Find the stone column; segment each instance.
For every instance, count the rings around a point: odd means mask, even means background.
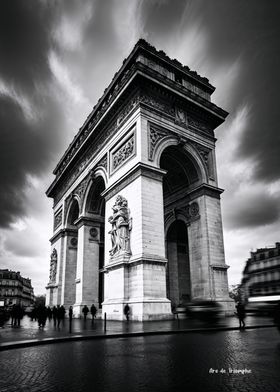
[[[169,318],[172,316],[170,302],[166,297],[166,266],[164,228],[162,181],[163,170],[154,168],[144,164],[138,164],[132,173],[123,181],[122,188],[106,190],[104,194],[106,199],[105,240],[105,268],[107,272],[105,276],[105,298],[102,309],[103,313],[106,312],[108,318],[115,319],[124,319],[123,310],[125,303],[128,303],[131,309],[131,319],[136,320],[143,320]],[[110,238],[107,233],[113,228],[107,219],[112,213],[112,209],[118,195],[122,195],[127,201],[132,221],[132,226],[130,234],[130,242],[131,254],[110,257],[109,252],[112,246]]]
[[[82,217],[74,223],[78,226],[78,237],[77,260],[76,281],[75,279],[76,287],[76,301],[74,305],[74,313],[75,317],[79,317],[81,315],[82,307],[86,304],[89,308],[93,302],[97,307],[98,301],[99,268],[99,252],[100,230],[100,220],[94,221],[93,219]]]
[[[232,307],[232,302],[229,297],[228,290],[227,271],[228,267],[225,263],[222,224],[220,202],[221,189],[204,184],[191,195],[192,202],[197,204],[199,210],[196,219],[191,220],[188,231],[189,235],[191,279],[192,287],[192,299],[198,299],[215,300],[221,303],[226,311],[230,311]]]
[[[77,264],[77,254],[78,234],[78,230],[70,229],[64,229],[64,239],[63,262],[63,274],[62,281],[61,302],[67,310],[70,305],[74,305],[75,301],[76,293],[76,284],[75,284]]]

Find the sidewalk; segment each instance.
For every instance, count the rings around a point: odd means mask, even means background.
[[[169,320],[164,321],[128,322],[115,321],[107,320],[105,332],[103,320],[96,320],[92,323],[91,319],[84,320],[78,319],[73,319],[71,334],[69,331],[69,322],[67,318],[61,325],[59,329],[53,325],[53,321],[47,321],[46,325],[44,329],[39,329],[36,321],[32,321],[27,315],[22,320],[20,327],[12,327],[10,321],[4,325],[4,328],[0,328],[0,351],[15,348],[51,343],[56,343],[65,341],[101,338],[110,338],[147,335],[160,334],[214,331],[229,330],[238,330],[238,319],[235,317],[230,317],[224,318],[214,325],[205,324],[201,321],[189,319]],[[274,327],[273,320],[267,317],[246,316],[246,328]]]

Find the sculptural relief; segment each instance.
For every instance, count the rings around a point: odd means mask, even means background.
[[[57,252],[55,248],[54,248],[51,255],[50,269],[49,282],[50,283],[55,283],[56,279],[57,269]]]
[[[132,226],[132,218],[130,218],[130,212],[128,208],[128,204],[126,199],[120,195],[117,195],[115,203],[113,207],[113,215],[109,217],[108,221],[113,226],[109,232],[111,236],[112,247],[109,252],[111,257],[121,254],[131,255],[130,242],[130,233]]]

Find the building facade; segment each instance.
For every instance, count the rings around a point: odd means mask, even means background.
[[[247,261],[243,272],[243,276],[241,284],[245,297],[245,300],[261,297],[271,298],[275,296],[280,297],[280,243],[276,242],[275,247],[271,247],[258,249],[255,252],[251,252],[251,256]]]
[[[31,284],[31,280],[28,278],[23,278],[20,274],[20,272],[17,272],[6,269],[0,269],[0,301],[4,301],[5,306],[11,306],[15,304],[20,304],[23,308],[34,304],[34,293],[33,288]]]
[[[171,60],[164,52],[158,51],[144,40],[139,40],[88,117],[55,169],[55,179],[47,191],[47,196],[54,198],[54,234],[50,241],[52,246],[50,275],[47,287],[47,305],[62,304],[67,307],[73,304],[75,316],[79,315],[83,305],[98,304],[107,317],[113,319],[123,319],[123,305],[129,303],[132,320],[171,318],[171,306],[177,306],[195,299],[206,299],[219,301],[226,311],[233,306],[228,294],[227,265],[225,264],[220,199],[223,190],[218,187],[215,156],[215,140],[214,130],[225,120],[227,113],[212,103],[211,98],[214,88],[209,81],[175,60]]]

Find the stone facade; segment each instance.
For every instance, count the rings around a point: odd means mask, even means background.
[[[74,315],[79,316],[83,305],[97,304],[110,319],[124,319],[123,309],[125,304],[129,304],[133,320],[172,318],[171,307],[195,299],[219,300],[226,310],[232,305],[228,297],[227,270],[224,257],[220,196],[222,190],[218,188],[215,159],[215,142],[214,129],[225,120],[227,113],[212,103],[210,98],[214,88],[209,81],[140,39],[81,128],[54,171],[56,177],[46,194],[54,199],[54,234],[51,240],[52,255],[56,254],[56,270],[47,286],[47,301],[49,305],[61,304],[74,306]]]
[[[262,297],[266,297],[268,302],[272,298],[279,300],[280,296],[280,244],[278,241],[274,247],[261,248],[251,253],[250,257],[247,261],[243,273],[241,287],[245,297],[244,300],[252,299]]]
[[[4,303],[6,306],[19,305],[24,308],[34,304],[35,299],[34,295],[34,291],[31,282],[30,278],[23,278],[20,274],[20,272],[17,272],[6,269],[0,269],[0,301]]]

